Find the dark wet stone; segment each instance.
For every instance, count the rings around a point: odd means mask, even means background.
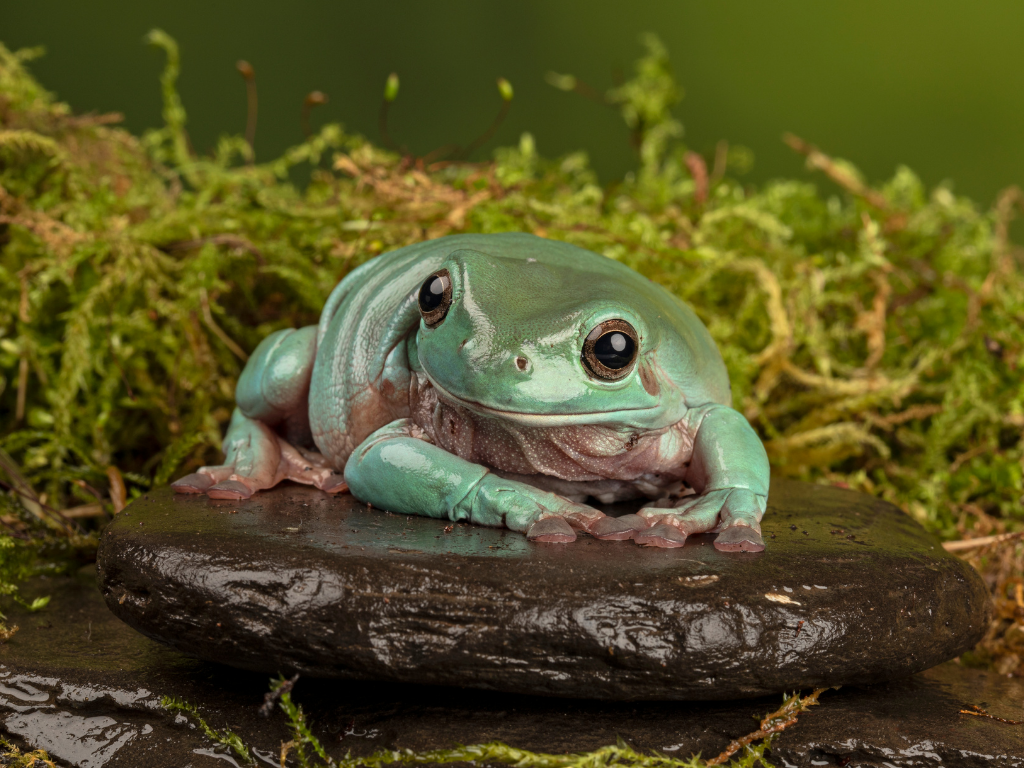
[[[269,676],[192,659],[142,636],[112,616],[88,572],[77,577],[33,583],[26,595],[52,594],[51,606],[34,615],[14,606],[7,615],[22,630],[0,648],[0,730],[22,745],[43,746],[62,764],[85,768],[224,768],[233,764],[196,729],[161,708],[162,696],[178,697],[197,705],[212,728],[231,728],[256,751],[257,765],[278,765],[281,742],[291,738],[281,714],[258,716]],[[332,756],[364,756],[384,748],[436,749],[499,740],[517,747],[551,753],[588,751],[613,743],[619,735],[636,748],[685,758],[698,751],[706,757],[716,755],[733,739],[756,728],[755,720],[780,705],[779,697],[727,702],[604,702],[532,697],[476,690],[372,682],[300,679],[294,692]],[[946,766],[950,768],[1024,766],[1024,743],[1020,728],[958,714],[959,710],[974,703],[999,716],[1021,719],[1022,683],[948,663],[910,678],[869,687],[848,687],[823,694],[819,705],[779,736],[769,758],[775,766],[785,766]]]
[[[765,553],[716,552],[711,535],[693,536],[677,549],[644,548],[629,541],[600,541],[585,535],[568,545],[529,543],[521,534],[436,520],[393,515],[358,504],[351,496],[330,497],[309,487],[290,485],[240,501],[219,501],[161,490],[135,502],[104,531],[99,552],[100,581],[109,608],[120,618],[148,636],[200,658],[258,672],[472,687],[518,693],[610,699],[727,699],[825,685],[865,684],[909,675],[956,656],[979,640],[986,624],[988,597],[980,578],[895,507],[869,496],[832,488],[776,480],[764,523]]]

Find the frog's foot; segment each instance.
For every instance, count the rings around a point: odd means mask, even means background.
[[[343,475],[330,466],[321,454],[310,451],[302,451],[291,445],[262,423],[243,417],[235,417],[225,442],[226,464],[201,467],[198,471],[182,478],[171,485],[177,493],[204,493],[215,499],[240,500],[249,498],[257,491],[272,487],[286,479],[315,486],[331,494],[347,490]]]
[[[595,538],[602,540],[625,540],[634,539],[636,535],[648,528],[649,522],[638,515],[632,514],[618,517],[605,517],[598,519],[587,531]]]
[[[713,546],[720,551],[741,552],[759,552],[765,549],[760,529],[760,520],[764,512],[765,498],[745,489],[721,489],[685,499],[677,508],[646,507],[637,514],[650,523],[651,527],[637,534],[633,539],[639,544],[662,547],[681,547],[688,536],[699,533],[719,531]]]
[[[637,532],[633,538],[636,543],[642,546],[665,548],[671,548],[682,547],[685,543],[687,534],[674,525],[663,522],[658,522],[647,529]]]
[[[533,523],[527,532],[528,539],[532,541],[566,543],[574,541],[576,537],[573,526],[578,530],[583,530],[599,540],[630,540],[649,523],[635,515],[629,515],[618,518],[609,517],[589,507],[584,507],[589,512],[585,515],[570,515],[566,517],[548,517],[540,519]]]
[[[195,494],[204,493],[214,484],[214,480],[208,475],[197,472],[186,475],[171,484],[171,488],[178,493],[188,493]]]
[[[760,552],[766,549],[760,531],[760,526],[755,527],[741,523],[737,523],[721,530],[714,543],[715,548],[720,551],[739,552]]]
[[[532,542],[547,543],[572,543],[578,536],[569,524],[562,517],[548,517],[539,520],[531,525],[526,534],[528,540]]]
[[[312,485],[328,493],[340,493],[348,491],[348,486],[344,479],[343,472],[339,471],[332,467],[322,455],[313,451],[295,448],[283,440],[280,440],[282,470],[285,474],[285,479],[304,484]]]
[[[601,512],[591,507],[517,481],[505,479],[493,474],[488,474],[481,480],[473,503],[473,521],[491,525],[504,525],[509,529],[525,533],[529,541],[547,543],[570,543],[576,539],[576,531],[591,531],[598,522],[609,519]]]
[[[228,481],[233,473],[233,468],[228,466],[204,466],[195,472],[181,478],[171,484],[171,488],[178,493],[207,493],[220,484]]]

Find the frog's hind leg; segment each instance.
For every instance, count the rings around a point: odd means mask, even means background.
[[[235,392],[239,407],[234,411],[223,445],[225,456],[223,464],[203,467],[171,484],[175,491],[182,493],[205,493],[214,498],[229,499],[249,498],[256,491],[272,487],[285,479],[312,485],[330,492],[345,490],[344,478],[318,453],[297,448],[292,442],[311,441],[308,416],[308,395],[310,378],[316,351],[316,328],[311,326],[297,330],[287,329],[275,332],[258,345],[242,373]]]
[[[236,408],[224,442],[225,461],[223,465],[206,466],[172,484],[172,488],[178,493],[205,493],[212,498],[237,500],[248,498],[257,491],[272,487],[286,479],[305,484],[309,484],[331,493],[347,490],[342,474],[329,466],[321,455],[310,451],[300,451],[259,420],[249,418]]]

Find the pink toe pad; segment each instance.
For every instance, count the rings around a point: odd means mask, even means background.
[[[249,488],[239,481],[227,480],[210,487],[207,492],[208,496],[215,499],[236,500],[251,498],[252,492]]]
[[[734,525],[721,530],[714,543],[715,548],[720,551],[733,552],[762,552],[765,548],[762,537],[759,533],[749,526]]]
[[[597,539],[606,540],[625,540],[632,539],[637,532],[646,528],[648,523],[637,515],[628,515],[617,518],[611,517],[602,518],[589,528],[589,533]]]
[[[565,520],[559,517],[551,517],[534,522],[527,533],[528,540],[532,542],[549,543],[570,543],[576,539],[576,534]]]
[[[682,547],[685,543],[687,537],[685,533],[670,525],[662,523],[651,527],[634,535],[634,541],[639,545],[665,548],[671,548]]]
[[[193,473],[183,477],[171,484],[171,488],[178,493],[205,493],[213,484],[213,480],[209,476],[198,473]]]

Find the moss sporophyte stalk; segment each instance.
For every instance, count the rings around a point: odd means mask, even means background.
[[[383,251],[457,232],[527,231],[576,244],[622,262],[672,290],[694,308],[722,351],[731,379],[735,404],[763,438],[775,473],[859,489],[892,501],[944,539],[1001,534],[1024,528],[1024,258],[1008,232],[1023,195],[1010,188],[987,210],[941,186],[930,190],[904,166],[879,187],[868,184],[854,167],[793,136],[788,141],[822,177],[822,185],[783,179],[756,188],[737,179],[750,155],[724,144],[708,159],[687,148],[672,110],[680,95],[661,44],[651,36],[631,80],[603,94],[565,74],[548,78],[556,86],[595,97],[622,113],[638,151],[637,169],[612,185],[600,185],[582,152],[545,160],[529,134],[480,163],[419,158],[384,149],[329,123],[275,159],[258,162],[245,136],[226,136],[208,156],[193,152],[186,133],[187,115],[177,92],[178,50],[172,38],[156,30],[148,39],[167,53],[162,87],[164,125],[138,138],[117,127],[118,115],[76,115],[33,80],[25,65],[40,52],[0,50],[0,449],[1,579],[6,593],[33,570],[89,561],[98,527],[133,497],[203,464],[217,463],[239,373],[250,351],[273,330],[314,324],[332,287],[350,270]],[[1002,609],[981,657],[1004,672],[1020,671],[1024,650],[1011,638],[1018,595],[1011,589],[1022,565],[1018,540],[994,554],[980,550]],[[502,111],[511,103],[512,88],[498,85]]]

